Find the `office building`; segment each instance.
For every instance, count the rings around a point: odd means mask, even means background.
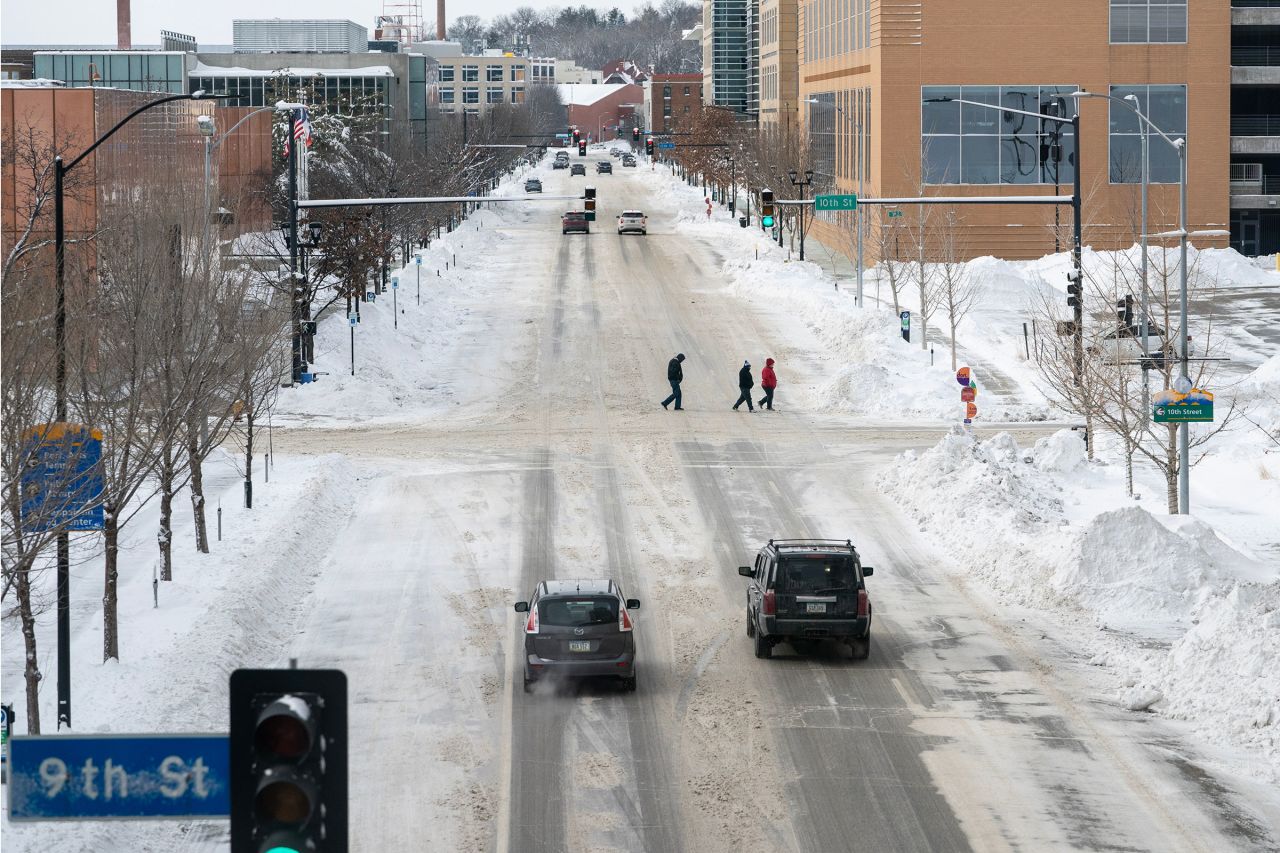
[[[1230,190],[1231,244],[1243,253],[1253,255],[1280,252],[1280,3],[1254,0],[1233,0],[1231,9]]]

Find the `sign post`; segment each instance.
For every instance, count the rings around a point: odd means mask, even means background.
[[[9,742],[10,776],[8,803],[10,821],[113,819],[174,819],[225,818],[229,816],[229,740],[223,734],[177,734],[169,735],[85,735],[13,737]]]
[[[398,330],[398,301],[397,296],[399,284],[398,277],[394,276],[392,278],[393,304],[393,328]]]
[[[418,254],[415,258],[415,267],[417,278],[417,304],[420,305],[420,281],[422,261],[422,257]]]

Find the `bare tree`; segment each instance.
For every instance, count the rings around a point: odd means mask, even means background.
[[[948,320],[952,371],[957,370],[957,327],[971,309],[978,294],[977,282],[970,272],[959,247],[959,231],[963,223],[954,208],[947,208],[943,214],[938,241],[937,288],[940,305],[946,313]]]
[[[878,259],[878,269],[877,286],[882,279],[890,288],[894,314],[901,314],[900,295],[910,281],[909,260],[903,259],[902,250],[904,241],[909,247],[914,243],[899,222],[901,217],[888,218],[882,208],[878,210],[876,221],[871,229],[870,246]]]
[[[926,349],[929,321],[938,309],[940,300],[940,285],[937,267],[930,261],[930,253],[935,237],[933,214],[930,205],[917,205],[915,219],[906,228],[911,240],[911,261],[907,266],[908,277],[916,289],[919,303],[920,343],[922,349]]]

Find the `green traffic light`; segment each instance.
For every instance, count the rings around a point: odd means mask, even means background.
[[[264,853],[302,853],[299,849],[293,847],[275,846],[264,851]]]
[[[765,227],[772,227],[774,224],[774,218],[771,216],[764,216],[762,219],[762,225]]]

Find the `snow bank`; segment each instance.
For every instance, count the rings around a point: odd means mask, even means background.
[[[965,429],[955,426],[933,447],[920,453],[906,452],[880,476],[879,485],[911,515],[963,572],[979,580],[1001,600],[1039,609],[1064,626],[1094,663],[1110,667],[1123,681],[1115,700],[1120,706],[1190,721],[1205,739],[1252,750],[1263,757],[1264,765],[1249,770],[1280,781],[1280,610],[1280,570],[1239,550],[1205,521],[1183,516],[1156,516],[1136,506],[1105,509],[1073,521],[1085,487],[1100,475],[1085,460],[1079,435],[1064,430],[1023,451],[1007,433],[979,442]]]

